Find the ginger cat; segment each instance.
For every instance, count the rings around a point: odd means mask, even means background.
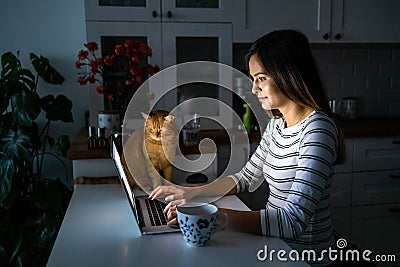
[[[146,120],[143,128],[137,129],[127,140],[123,147],[123,161],[130,173],[129,178],[131,184],[135,189],[138,186],[146,191],[150,191],[158,185],[165,184],[163,178],[168,181],[171,181],[172,165],[178,143],[178,135],[173,115],[166,111],[162,110],[153,110],[149,114],[141,113]]]

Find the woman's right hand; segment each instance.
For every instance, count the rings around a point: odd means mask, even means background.
[[[158,186],[153,190],[149,196],[149,198],[153,200],[158,198],[164,195],[167,195],[165,196],[164,200],[171,205],[179,206],[180,205],[190,202],[190,201],[194,196],[194,192],[193,188],[186,187],[173,185],[168,185],[170,186]]]

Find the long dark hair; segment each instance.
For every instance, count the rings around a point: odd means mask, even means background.
[[[245,57],[246,65],[248,69],[250,57],[255,55],[266,70],[266,74],[270,77],[275,84],[275,87],[279,90],[287,97],[296,103],[304,107],[309,107],[325,113],[334,120],[334,117],[325,91],[311,51],[308,39],[304,34],[294,30],[277,30],[263,36],[254,42]],[[338,151],[336,163],[339,164],[345,162],[345,147],[342,132],[338,124],[335,121],[338,132]],[[279,118],[283,115],[276,109],[271,111],[275,118]]]

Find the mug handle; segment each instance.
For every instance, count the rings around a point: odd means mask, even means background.
[[[223,224],[216,227],[214,232],[215,232],[225,229],[225,228],[228,224],[229,220],[229,217],[227,213],[223,212],[219,212],[217,217],[221,216],[225,217],[225,222]]]

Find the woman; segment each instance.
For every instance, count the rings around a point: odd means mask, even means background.
[[[269,33],[254,42],[245,58],[250,76],[253,82],[252,92],[256,94],[263,108],[271,111],[274,117],[267,126],[259,145],[249,161],[239,173],[220,179],[209,186],[192,188],[173,186],[158,186],[149,196],[154,199],[166,193],[165,200],[170,202],[165,211],[171,224],[176,224],[176,215],[175,206],[186,202],[200,195],[225,193],[234,194],[248,189],[250,184],[259,184],[260,178],[268,183],[270,191],[266,208],[258,211],[236,211],[224,209],[230,219],[228,227],[236,230],[281,238],[299,252],[312,249],[318,253],[335,245],[332,230],[330,204],[330,187],[335,165],[344,161],[345,151],[343,138],[339,129],[334,122],[332,113],[311,53],[308,40],[303,34],[292,30],[280,30]],[[315,261],[321,265],[329,263],[329,258],[325,257]]]

